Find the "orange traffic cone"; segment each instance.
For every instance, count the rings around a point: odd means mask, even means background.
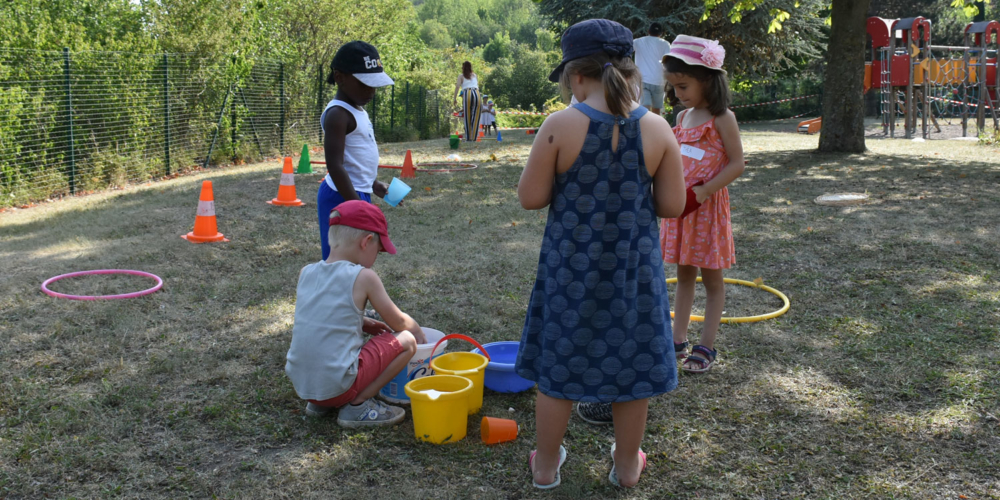
[[[415,178],[415,168],[412,159],[410,150],[407,150],[404,161],[402,172],[400,178]]]
[[[476,142],[480,142],[484,137],[485,136],[484,131],[484,126],[481,125],[480,128],[478,137],[476,138]]]
[[[214,204],[214,198],[212,182],[206,179],[203,183],[196,214],[196,218],[193,231],[181,236],[183,238],[193,243],[220,242],[218,241],[228,242],[224,235],[218,232]]]
[[[266,203],[281,206],[301,206],[305,204],[301,200],[297,198],[294,178],[292,157],[284,157],[284,164],[278,191],[278,196]]]

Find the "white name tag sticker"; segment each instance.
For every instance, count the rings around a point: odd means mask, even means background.
[[[702,160],[705,154],[704,150],[685,144],[681,146],[681,154],[684,156],[690,157],[696,160]]]

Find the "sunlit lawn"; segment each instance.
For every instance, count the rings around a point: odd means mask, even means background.
[[[722,326],[719,364],[708,376],[683,376],[678,391],[652,401],[645,446],[650,464],[637,489],[621,493],[607,483],[612,429],[591,427],[574,416],[565,441],[569,454],[559,490],[543,495],[532,489],[526,459],[534,441],[533,394],[487,394],[482,414],[517,419],[522,435],[513,443],[488,448],[478,440],[479,420],[470,417],[468,439],[442,447],[415,442],[411,418],[395,428],[345,432],[331,419],[307,420],[283,370],[291,329],[297,271],[320,256],[314,202],[319,174],[296,176],[303,209],[265,205],[278,191],[279,162],[220,169],[151,185],[67,200],[0,214],[0,498],[93,497],[539,498],[1000,498],[1000,333],[1000,188],[1000,151],[962,141],[870,141],[866,156],[813,154],[817,137],[754,131],[748,126],[743,137],[750,163],[745,175],[731,187],[737,263],[727,276],[749,280],[760,279],[791,297],[790,313],[766,322]],[[531,139],[510,131],[503,143],[463,144],[459,154],[480,167],[470,172],[418,175],[403,208],[384,208],[399,255],[379,257],[376,267],[396,302],[422,324],[488,341],[518,339],[538,257],[545,212],[525,212],[516,201],[515,188]],[[166,286],[154,295],[125,301],[81,302],[52,299],[38,291],[43,279],[69,271],[106,268],[140,269],[162,276]],[[219,227],[231,243],[194,246],[177,236],[191,230],[202,179],[214,180]],[[142,278],[89,278],[56,283],[52,288],[69,293],[119,293],[149,286]],[[779,308],[781,301],[757,289],[730,286],[727,316],[758,314]],[[382,146],[383,163],[400,163],[407,147],[418,161],[442,161],[451,151],[442,140]],[[869,193],[871,201],[855,208],[814,205],[816,195],[848,191]]]

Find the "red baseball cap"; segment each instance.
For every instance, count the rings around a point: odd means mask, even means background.
[[[396,249],[389,238],[387,230],[387,223],[383,213],[377,206],[361,200],[352,200],[341,203],[333,209],[339,212],[339,216],[332,216],[329,221],[329,225],[343,225],[376,233],[380,236],[381,250],[391,254],[396,254]]]

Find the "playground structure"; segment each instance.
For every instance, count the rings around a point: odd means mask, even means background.
[[[880,100],[883,134],[895,138],[896,118],[898,114],[904,114],[904,136],[909,139],[916,133],[918,116],[920,118],[922,138],[929,139],[928,119],[933,123],[937,132],[941,131],[937,118],[960,118],[963,137],[967,135],[969,118],[974,115],[977,132],[985,128],[987,109],[992,117],[994,129],[1000,127],[995,107],[998,99],[996,38],[1000,32],[1000,21],[987,21],[970,23],[965,27],[964,46],[944,46],[931,44],[932,22],[920,16],[895,20],[872,17],[867,21],[867,32],[870,43],[870,59],[865,66],[864,92],[877,87],[881,93]]]

